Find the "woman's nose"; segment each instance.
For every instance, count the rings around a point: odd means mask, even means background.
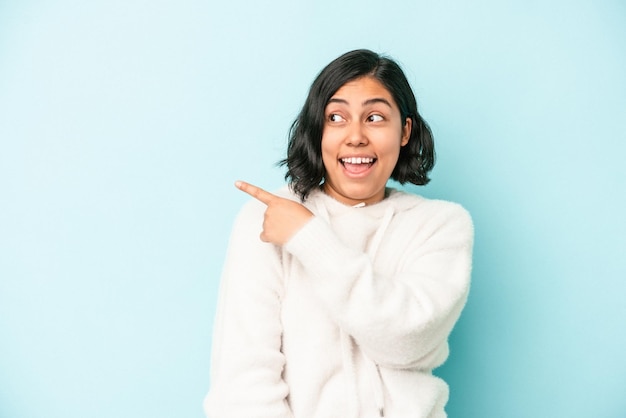
[[[361,123],[356,122],[351,124],[348,134],[347,139],[347,144],[354,146],[360,146],[367,145],[368,140]]]

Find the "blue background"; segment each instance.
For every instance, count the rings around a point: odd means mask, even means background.
[[[347,50],[364,47],[393,55],[404,67],[437,140],[438,160],[430,186],[408,190],[463,203],[474,216],[476,236],[473,284],[467,309],[451,337],[451,358],[438,372],[451,384],[450,416],[467,418],[504,417],[626,417],[626,221],[626,52],[626,4],[622,1],[342,1],[249,1],[215,2],[188,0],[34,1],[3,0],[0,5],[0,409],[1,418],[202,417],[201,402],[208,387],[211,330],[220,271],[232,220],[246,198],[231,185],[238,178],[272,190],[281,186],[283,173],[273,164],[284,156],[287,130],[302,104],[311,81],[324,64]]]

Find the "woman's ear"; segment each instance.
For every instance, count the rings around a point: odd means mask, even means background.
[[[411,137],[412,123],[412,119],[409,117],[407,117],[404,126],[402,127],[402,131],[401,146],[405,146],[409,141],[410,135]]]

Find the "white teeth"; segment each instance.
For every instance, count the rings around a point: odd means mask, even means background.
[[[349,157],[345,158],[340,159],[343,163],[354,164],[368,164],[373,163],[374,159],[373,158],[365,157]]]

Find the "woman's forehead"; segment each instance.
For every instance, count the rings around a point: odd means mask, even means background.
[[[334,103],[342,103],[352,105],[368,105],[379,102],[384,103],[391,107],[397,106],[391,93],[380,81],[373,77],[369,76],[366,76],[348,81],[335,92],[329,100],[327,104]]]

